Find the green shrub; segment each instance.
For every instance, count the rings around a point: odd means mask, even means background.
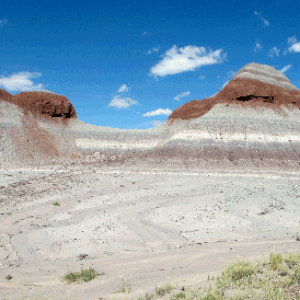
[[[293,270],[293,276],[298,282],[299,284],[300,282],[300,266],[296,266]]]
[[[202,300],[222,300],[224,299],[222,295],[221,295],[219,291],[215,290],[210,287],[205,297],[199,298]]]
[[[276,270],[281,266],[283,262],[283,258],[281,254],[279,253],[270,253],[269,260],[269,265],[272,270]]]
[[[298,254],[292,254],[290,253],[285,259],[285,261],[289,267],[292,267],[300,263],[300,255]]]
[[[171,297],[171,300],[175,300],[186,299],[187,297],[186,293],[182,292],[180,292],[176,294]]]
[[[95,271],[95,269],[90,267],[89,269],[82,269],[78,272],[70,272],[65,275],[62,279],[68,283],[79,282],[79,283],[86,282],[90,281],[96,278],[97,276],[104,275],[104,273],[99,273]]]
[[[227,276],[233,280],[234,281],[238,280],[242,278],[250,276],[254,273],[257,272],[258,268],[254,265],[252,265],[248,262],[243,261],[239,261],[237,262],[232,264],[222,273],[222,277],[227,277]]]
[[[167,284],[163,286],[156,286],[155,289],[157,295],[161,297],[162,297],[166,294],[170,293],[174,288],[171,284]]]
[[[51,203],[55,206],[60,206],[60,203],[56,201],[56,202]]]

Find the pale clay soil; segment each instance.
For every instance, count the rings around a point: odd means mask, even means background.
[[[82,166],[74,168],[24,169],[0,169],[0,299],[112,299],[137,297],[154,290],[156,284],[171,283],[185,285],[206,286],[208,274],[214,275],[238,257],[250,259],[260,258],[271,252],[300,252],[300,242],[295,241],[300,232],[300,173],[248,173],[204,172],[200,173],[144,172],[122,172]],[[69,271],[79,271],[81,266],[86,267],[92,266],[98,271],[106,274],[86,283],[67,284],[60,279]],[[131,287],[130,295],[116,293],[123,284]],[[78,259],[81,254],[88,255],[82,260]],[[4,279],[11,274],[12,280]],[[61,206],[53,205],[57,201]]]

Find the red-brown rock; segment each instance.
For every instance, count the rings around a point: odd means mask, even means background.
[[[300,91],[294,90],[288,90],[278,86],[253,79],[237,78],[232,80],[218,93],[212,97],[201,100],[202,101],[194,100],[185,104],[175,110],[168,119],[169,122],[178,119],[194,119],[204,115],[218,103],[233,104],[241,104],[242,106],[246,106],[250,105],[255,107],[262,106],[272,107],[274,109],[280,110],[280,105],[286,105],[284,106],[292,105],[300,108]]]
[[[62,95],[58,95],[50,92],[43,91],[41,92],[22,92],[19,94],[12,96],[10,102],[23,108],[25,113],[31,112],[35,116],[39,115],[50,118],[61,118],[65,120],[77,117],[76,111],[72,104],[66,97]]]
[[[12,96],[11,94],[2,89],[0,89],[0,100],[3,100],[11,102]]]

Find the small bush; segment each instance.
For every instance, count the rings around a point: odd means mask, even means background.
[[[156,296],[152,293],[146,293],[145,296],[142,296],[137,299],[138,300],[150,300],[154,299],[154,296]]]
[[[298,254],[292,254],[290,253],[285,259],[285,261],[289,267],[292,267],[298,264],[299,264],[300,260],[300,255]]]
[[[131,290],[131,287],[128,285],[122,285],[121,288],[116,292],[119,293],[124,293],[129,294]]]
[[[276,270],[281,266],[283,262],[283,258],[281,254],[279,253],[270,253],[269,260],[269,265],[272,270]]]
[[[187,297],[186,293],[182,292],[180,292],[176,294],[171,297],[171,300],[175,300],[186,299]]]
[[[55,206],[60,206],[60,203],[56,201],[56,202],[51,203]]]
[[[252,265],[248,262],[243,261],[239,261],[237,262],[232,264],[222,273],[222,277],[229,277],[234,281],[238,280],[242,278],[250,276],[254,273],[257,272],[257,267]]]
[[[129,294],[131,290],[131,286],[126,282],[126,277],[121,279],[123,280],[122,281],[120,289],[116,292],[118,293],[124,293]]]
[[[214,290],[210,287],[207,293],[207,295],[199,299],[204,300],[221,300],[225,299],[223,297],[219,292],[220,291]]]
[[[170,293],[174,288],[171,284],[167,284],[163,286],[156,286],[155,289],[157,295],[161,297],[162,297],[166,294]]]
[[[11,280],[12,278],[12,276],[10,275],[8,275],[4,278],[7,280]]]
[[[104,273],[99,273],[95,271],[95,269],[90,267],[89,269],[82,269],[78,272],[70,272],[65,275],[62,279],[68,283],[79,282],[79,283],[86,282],[90,281],[96,278],[97,276],[104,275]]]
[[[299,284],[300,282],[300,266],[298,266],[294,268],[293,272],[293,276],[298,282]]]

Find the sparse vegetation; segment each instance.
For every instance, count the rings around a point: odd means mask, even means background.
[[[55,206],[60,206],[60,203],[56,201],[56,202],[51,203]]]
[[[10,212],[5,213],[9,216],[11,216],[13,214]]]
[[[269,261],[269,265],[272,270],[276,270],[281,266],[283,262],[283,258],[281,254],[277,253],[270,253]]]
[[[136,300],[151,300],[155,298],[155,295],[152,293],[146,293],[145,296],[140,297]]]
[[[162,286],[156,286],[156,295],[152,294],[145,294],[147,295],[137,300],[149,300],[161,298],[172,300],[242,300],[246,299],[265,300],[300,300],[300,254],[288,254],[270,253],[268,257],[262,261],[253,263],[242,260],[235,262],[230,265],[213,281],[213,277],[207,276],[210,281],[210,286],[206,289],[196,288],[198,289],[189,289],[185,288],[180,291],[177,290],[173,293],[171,293],[174,287],[169,284]]]
[[[124,278],[122,278],[122,281],[120,289],[116,292],[119,293],[124,293],[129,294],[131,290],[131,286],[126,282],[126,276],[124,280]]]
[[[166,284],[162,286],[156,286],[155,289],[157,295],[161,297],[163,297],[165,295],[170,293],[175,287],[173,285],[169,284]]]
[[[129,294],[131,290],[131,287],[128,285],[122,285],[121,288],[116,292],[119,293],[124,293]]]
[[[90,281],[94,279],[98,276],[104,275],[104,273],[98,273],[95,269],[90,267],[89,269],[82,269],[78,272],[70,272],[65,275],[62,279],[64,281],[65,281],[70,284],[70,283],[77,282],[79,283],[86,282]]]
[[[7,280],[11,280],[12,278],[12,276],[10,275],[8,275],[4,278]]]

